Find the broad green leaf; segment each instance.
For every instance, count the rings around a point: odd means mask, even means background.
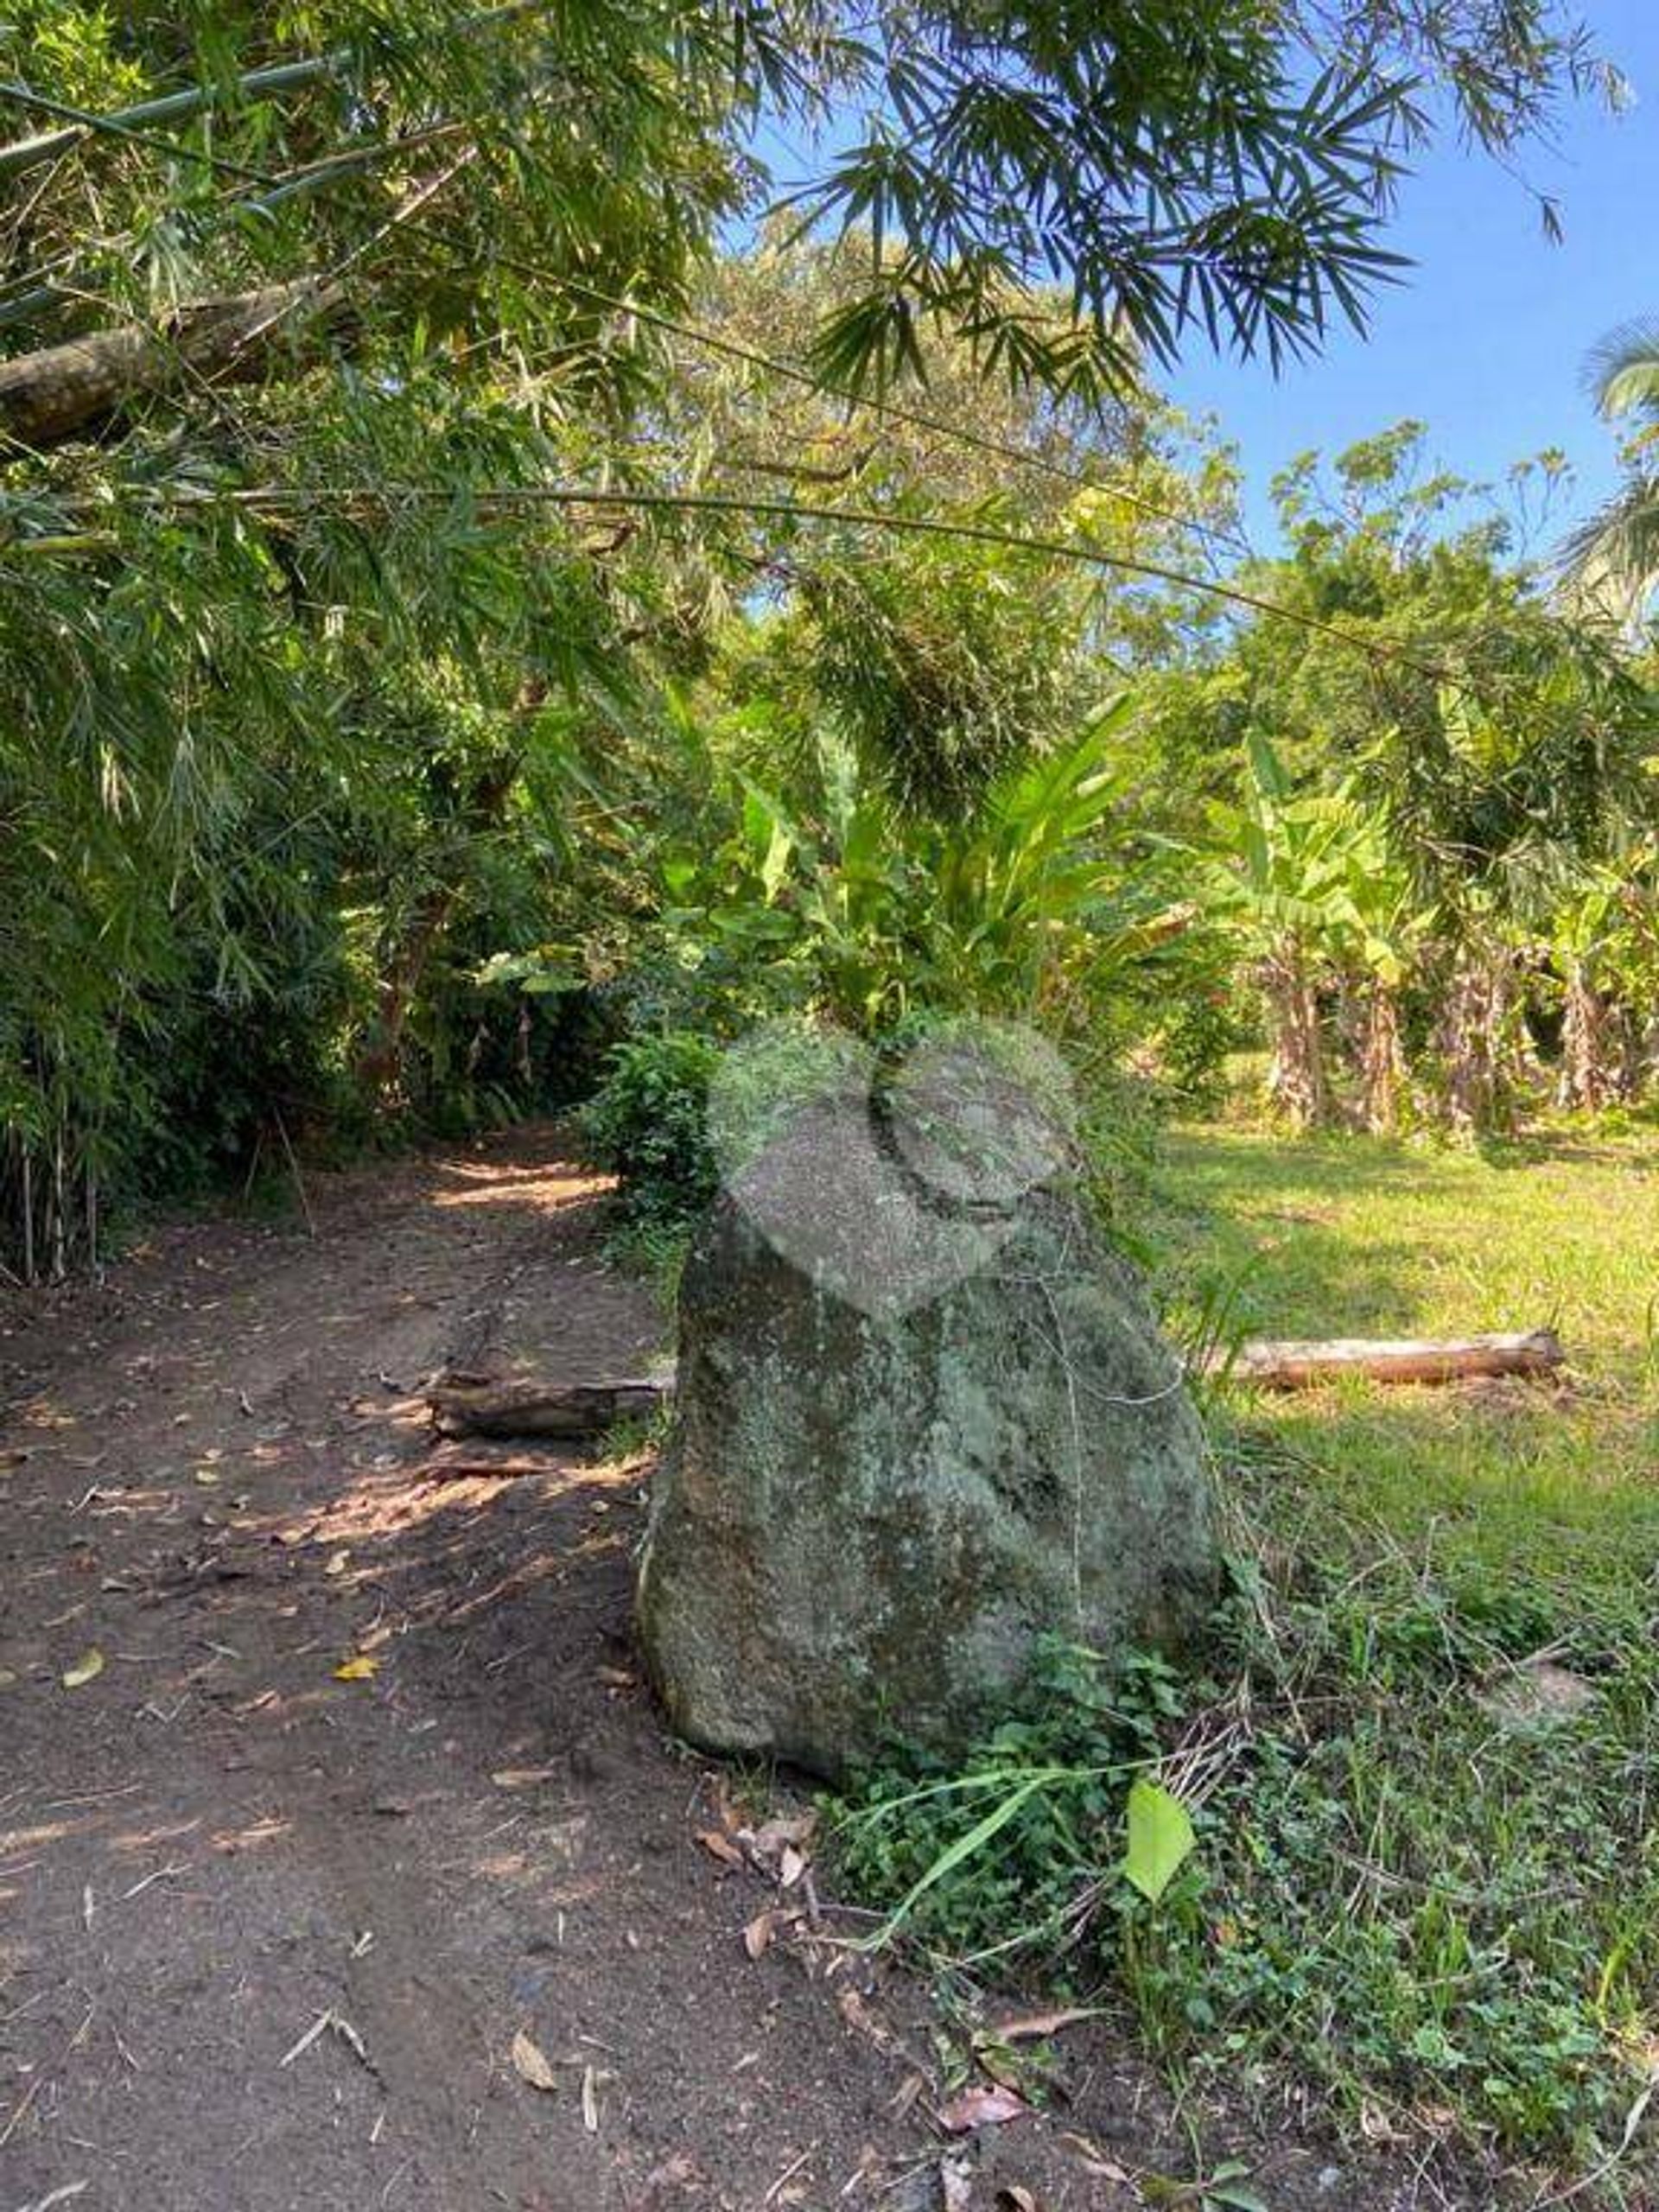
[[[1181,1802],[1160,1785],[1141,1778],[1130,1789],[1128,1808],[1128,1847],[1123,1866],[1124,1878],[1149,1902],[1157,1903],[1197,1842],[1190,1818]]]

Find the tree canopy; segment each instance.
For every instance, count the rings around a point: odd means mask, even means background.
[[[806,659],[794,675],[894,807],[936,823],[1015,784],[1030,754],[1076,740],[1071,717],[1201,626],[1181,578],[1224,588],[1231,483],[1225,457],[1200,454],[1147,389],[1158,365],[1195,340],[1284,359],[1396,274],[1385,229],[1399,166],[1439,127],[1506,156],[1605,72],[1567,10],[1543,0],[1347,0],[1335,10],[1268,0],[1047,0],[1033,8],[597,0],[486,7],[317,0],[271,11],[201,0],[165,12],[31,0],[3,28],[5,265],[0,275],[0,655],[14,709],[0,741],[3,952],[0,1073],[14,1211],[39,1208],[41,1146],[67,1188],[178,1141],[181,1093],[223,1092],[217,1127],[190,1137],[193,1160],[235,1156],[272,1112],[340,1117],[519,1084],[569,1007],[550,989],[531,1021],[510,964],[555,938],[600,945],[639,893],[608,827],[632,804],[678,803],[663,688],[734,664],[727,626],[774,605]],[[805,180],[773,181],[765,151],[787,137],[818,147]],[[764,244],[738,264],[720,248],[771,212]]]

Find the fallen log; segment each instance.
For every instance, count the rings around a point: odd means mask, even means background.
[[[1384,1383],[1443,1384],[1469,1378],[1543,1375],[1563,1365],[1565,1351],[1554,1331],[1546,1328],[1446,1340],[1249,1340],[1233,1351],[1212,1351],[1202,1363],[1203,1371],[1278,1390],[1306,1389],[1351,1374]],[[652,1419],[674,1395],[672,1368],[644,1376],[560,1384],[533,1377],[499,1378],[450,1373],[432,1387],[429,1395],[434,1427],[444,1437],[582,1439],[601,1433],[623,1419]]]
[[[672,1393],[671,1376],[649,1376],[588,1382],[555,1383],[532,1377],[440,1382],[429,1394],[434,1424],[442,1435],[581,1438],[601,1432],[622,1419],[652,1418]]]
[[[1244,1343],[1234,1353],[1215,1352],[1205,1363],[1205,1370],[1273,1389],[1291,1390],[1310,1388],[1351,1374],[1384,1383],[1445,1383],[1471,1377],[1542,1375],[1560,1367],[1566,1355],[1554,1331],[1543,1328],[1524,1332],[1485,1334],[1454,1340],[1258,1340]]]
[[[415,1468],[416,1478],[425,1481],[450,1482],[467,1480],[505,1481],[557,1474],[565,1464],[557,1454],[533,1457],[510,1455],[495,1458],[481,1458],[473,1454],[451,1455],[441,1450]]]

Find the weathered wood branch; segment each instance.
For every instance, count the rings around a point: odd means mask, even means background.
[[[1351,1374],[1384,1383],[1443,1384],[1470,1378],[1543,1376],[1561,1367],[1565,1352],[1554,1330],[1543,1329],[1446,1340],[1253,1340],[1231,1353],[1217,1350],[1202,1362],[1204,1370],[1279,1391],[1310,1389]],[[622,1418],[650,1418],[672,1399],[675,1384],[671,1366],[644,1376],[560,1384],[531,1377],[445,1376],[428,1393],[435,1427],[445,1437],[580,1439],[599,1433]]]
[[[483,1458],[454,1452],[453,1447],[441,1447],[440,1452],[422,1464],[416,1471],[421,1479],[446,1482],[480,1479],[499,1481],[531,1478],[558,1472],[563,1462],[557,1453],[530,1458],[522,1454],[496,1458]]]
[[[1558,1369],[1565,1360],[1562,1345],[1554,1332],[1546,1328],[1524,1332],[1489,1334],[1450,1340],[1399,1340],[1257,1341],[1243,1344],[1236,1354],[1217,1353],[1205,1363],[1206,1369],[1269,1389],[1289,1390],[1310,1388],[1351,1374],[1391,1383],[1443,1383],[1470,1377],[1540,1375]]]
[[[439,1382],[429,1393],[434,1423],[441,1434],[506,1437],[546,1436],[574,1438],[594,1434],[626,1418],[647,1418],[654,1414],[673,1391],[671,1376],[647,1376],[563,1384],[526,1377],[502,1381]]]
[[[0,363],[0,435],[35,450],[58,444],[119,413],[140,399],[202,381],[256,383],[316,360],[347,321],[349,310],[342,288],[310,277],[184,305],[155,325],[134,323],[92,333]]]

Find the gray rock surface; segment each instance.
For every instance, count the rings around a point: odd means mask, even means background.
[[[675,1427],[657,1478],[639,1604],[646,1660],[676,1728],[720,1752],[772,1755],[834,1778],[870,1755],[885,1732],[948,1747],[1023,1675],[1037,1637],[1052,1632],[1103,1650],[1177,1638],[1209,1602],[1217,1569],[1199,1423],[1132,1268],[1105,1245],[1077,1200],[1042,1188],[969,1212],[926,1203],[904,1165],[877,1141],[849,1140],[845,1101],[806,1114],[721,1196],[687,1266],[682,1294]]]

